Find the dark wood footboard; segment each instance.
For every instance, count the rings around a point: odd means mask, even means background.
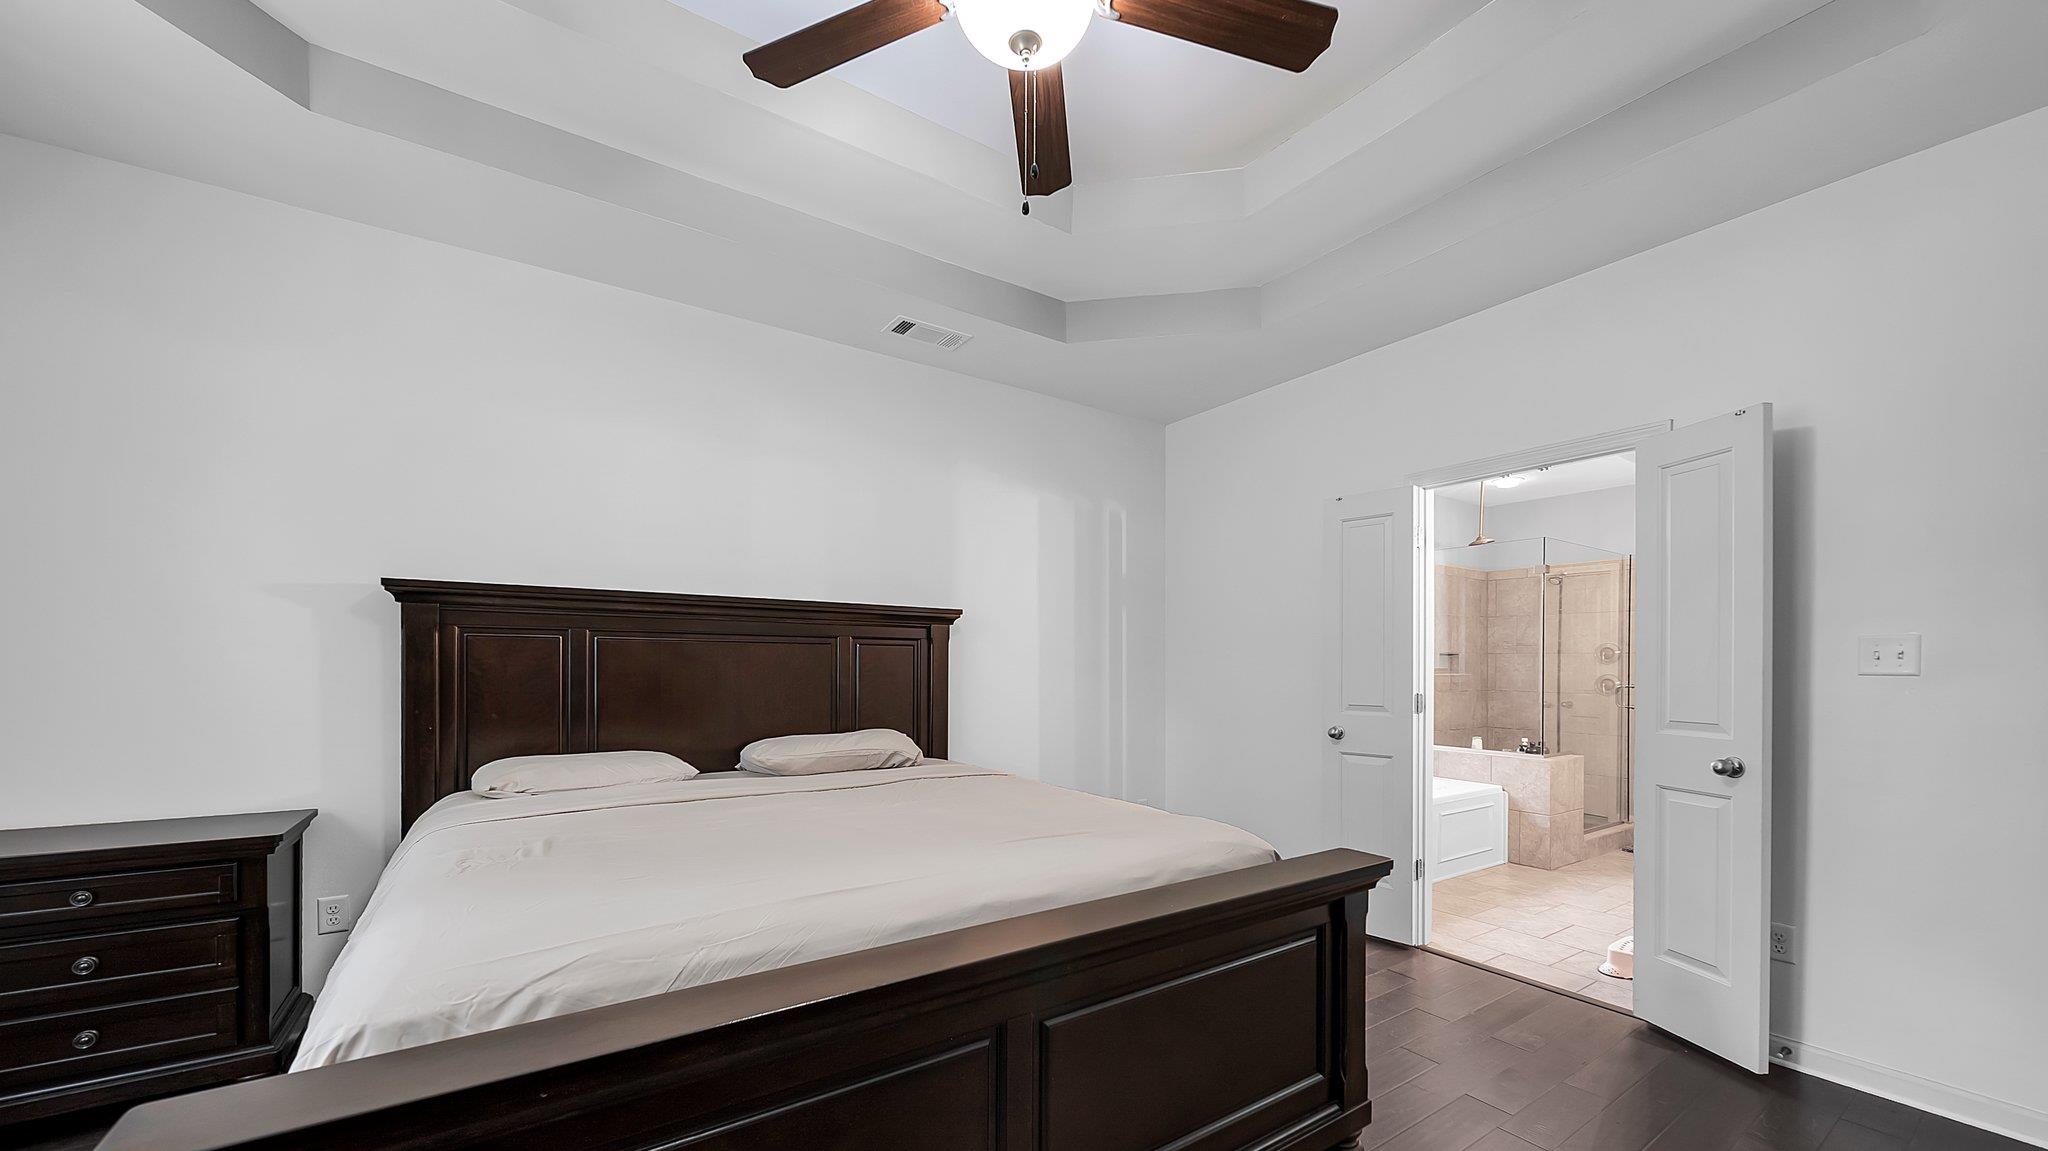
[[[1384,858],[1340,849],[328,1067],[142,1105],[120,1119],[102,1151],[197,1151],[220,1148],[502,1148],[733,1151],[744,1148],[1078,1151],[1333,1148],[1369,1122],[1363,1040],[1366,893],[1391,867]]]

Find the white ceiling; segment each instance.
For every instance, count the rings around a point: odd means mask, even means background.
[[[14,0],[0,7],[0,131],[1147,419],[1169,421],[1224,403],[2048,103],[2048,3],[2023,0],[1398,0],[1346,6],[1333,50],[1304,76],[1278,73],[1128,28],[1096,27],[1072,70],[1077,184],[1021,217],[1000,81],[944,25],[787,91],[753,80],[739,59],[751,45],[832,9],[829,0],[690,0],[754,30],[739,31],[666,0]],[[973,334],[959,351],[942,352],[883,331],[900,314]]]
[[[1633,452],[1582,460],[1516,473],[1523,481],[1510,489],[1491,481],[1487,483],[1486,498],[1489,507],[1629,486],[1635,483],[1635,463]],[[1470,505],[1477,505],[1478,483],[1467,483],[1437,490],[1440,497]]]
[[[1096,20],[1081,45],[1063,64],[1077,180],[1099,182],[1242,167],[1343,103],[1477,9],[1483,0],[1334,0],[1341,14],[1330,50],[1300,76],[1108,20]],[[1012,119],[1003,71],[976,53],[951,20],[835,69],[835,77],[999,152],[1012,148]],[[682,7],[734,31],[755,43],[767,43],[852,6],[857,0],[673,0]]]

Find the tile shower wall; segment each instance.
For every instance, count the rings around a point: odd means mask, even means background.
[[[1586,815],[1594,824],[1626,819],[1630,712],[1620,706],[1627,667],[1633,589],[1627,559],[1485,571],[1440,563],[1436,568],[1435,743],[1465,749],[1476,736],[1488,750],[1512,750],[1523,737],[1544,742],[1554,753],[1584,756]]]
[[[1546,576],[1544,608],[1547,633],[1557,638],[1546,646],[1545,660],[1551,707],[1546,718],[1545,741],[1554,752],[1580,755],[1585,760],[1585,805],[1587,817],[1598,823],[1627,819],[1627,755],[1630,713],[1619,705],[1625,697],[1619,688],[1627,682],[1632,588],[1627,560],[1610,560],[1551,566]]]
[[[1436,651],[1434,676],[1436,743],[1466,747],[1472,738],[1483,734],[1489,627],[1486,572],[1440,564],[1435,569],[1435,623]]]
[[[1541,568],[1525,568],[1490,572],[1439,563],[1436,567],[1435,743],[1445,746],[1468,747],[1475,736],[1489,749],[1513,749],[1521,738],[1540,739],[1543,731],[1542,685],[1543,653]]]
[[[1533,567],[1486,572],[1487,594],[1488,676],[1482,733],[1487,749],[1513,749],[1524,736],[1534,741],[1543,737],[1542,674],[1543,636],[1541,614],[1541,568]]]

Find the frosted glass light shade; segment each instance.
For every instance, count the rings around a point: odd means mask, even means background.
[[[953,8],[962,30],[978,53],[1009,70],[1026,70],[1027,61],[1012,50],[1011,41],[1016,32],[1035,32],[1042,44],[1027,62],[1032,71],[1057,64],[1077,46],[1089,26],[1095,7],[1095,0],[956,0]]]

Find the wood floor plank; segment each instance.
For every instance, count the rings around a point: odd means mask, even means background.
[[[1497,1129],[1486,1136],[1472,1146],[1468,1151],[1542,1151],[1537,1146],[1509,1133],[1503,1129]]]
[[[1909,1151],[2031,1151],[2028,1145],[2009,1137],[1978,1129],[1944,1117],[1931,1114],[1923,1114],[1909,1144]]]
[[[1416,1008],[1370,1026],[1364,1031],[1367,1052],[1406,1046],[1412,1041],[1426,1040],[1428,1036],[1448,1026],[1449,1022],[1421,1008]]]
[[[1759,1077],[1732,1071],[1719,1077],[1700,1092],[1674,1123],[1649,1144],[1645,1151],[1724,1151],[1733,1142],[1743,1137],[1763,1106],[1763,1086]]]
[[[1366,1019],[1368,1028],[1422,1006],[1423,1000],[1413,987],[1409,986],[1368,1000],[1366,1004]]]
[[[1515,1112],[1510,1120],[1502,1125],[1502,1129],[1546,1151],[1553,1151],[1604,1109],[1609,1100],[1572,1086],[1567,1083],[1558,1084],[1531,1103]]]
[[[1767,1091],[1763,1107],[1747,1133],[1763,1151],[1816,1151],[1857,1094],[1853,1090],[1816,1078],[1776,1068],[1765,1080]]]
[[[1366,1148],[1380,1147],[1394,1139],[1411,1127],[1448,1106],[1456,1097],[1432,1092],[1411,1081],[1388,1092],[1382,1097],[1373,1101],[1372,1121],[1363,1133],[1363,1143]]]
[[[1510,1116],[1506,1113],[1468,1096],[1460,1096],[1443,1108],[1410,1127],[1383,1146],[1389,1151],[1466,1151],[1495,1130]]]
[[[1411,985],[1413,981],[1410,977],[1400,972],[1391,970],[1373,970],[1363,983],[1365,999],[1369,1000]]]
[[[1658,1065],[1671,1057],[1678,1049],[1676,1044],[1658,1040],[1653,1033],[1644,1028],[1626,1036],[1605,1054],[1586,1065],[1565,1081],[1568,1085],[1605,1100],[1616,1098],[1638,1082]]]
[[[1694,1097],[1712,1078],[1703,1065],[1686,1059],[1670,1059],[1659,1065],[1618,1097],[1561,1145],[1560,1151],[1640,1151],[1671,1126],[1692,1102]]]
[[[1923,1113],[1908,1105],[1862,1092],[1853,1092],[1852,1097],[1845,1109],[1841,1120],[1873,1131],[1906,1140],[1912,1137]]]
[[[1907,1151],[1908,1144],[1905,1138],[1859,1125],[1844,1119],[1837,1123],[1821,1146],[1820,1151]]]
[[[1643,1024],[1631,1018],[1557,994],[1544,1007],[1496,1033],[1499,1039],[1526,1049],[1537,1049],[1557,1038],[1585,1036],[1590,1033],[1604,1037],[1603,1046],[1609,1046],[1626,1034],[1641,1029]]]
[[[1434,1062],[1403,1047],[1396,1046],[1369,1055],[1367,1061],[1368,1099],[1376,1100],[1436,1067]]]

